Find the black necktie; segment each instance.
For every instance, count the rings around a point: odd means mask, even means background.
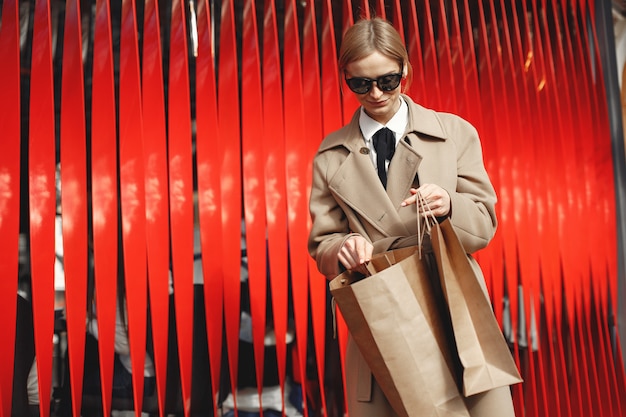
[[[391,161],[392,158],[395,152],[395,135],[391,130],[385,127],[376,132],[373,137],[373,144],[377,154],[377,167],[379,178],[386,189],[387,181],[386,165],[385,161]]]

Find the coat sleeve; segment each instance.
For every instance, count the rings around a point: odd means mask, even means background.
[[[329,279],[333,278],[344,270],[338,260],[338,253],[346,239],[354,234],[350,232],[348,221],[344,213],[343,209],[332,194],[328,186],[328,173],[327,154],[321,153],[314,158],[313,165],[312,182],[309,207],[312,223],[308,243],[308,249],[310,254],[316,261],[319,271]]]
[[[449,138],[455,143],[457,154],[457,173],[456,190],[447,190],[451,199],[451,221],[467,253],[473,253],[487,246],[495,234],[497,223],[495,208],[497,199],[495,191],[485,167],[483,160],[482,146],[476,129],[466,121],[454,115],[442,115],[443,119],[448,118],[445,124]]]

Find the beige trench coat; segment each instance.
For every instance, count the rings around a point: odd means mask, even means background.
[[[409,107],[409,121],[405,135],[399,142],[388,170],[388,183],[386,191],[380,182],[359,127],[359,110],[357,110],[349,124],[327,136],[320,145],[313,162],[313,175],[310,203],[312,227],[309,239],[309,252],[316,261],[319,270],[330,280],[343,271],[336,257],[345,239],[356,232],[374,244],[374,253],[416,244],[417,226],[415,205],[401,208],[400,203],[410,195],[410,188],[429,183],[439,185],[449,193],[451,200],[451,221],[466,251],[472,253],[485,247],[494,236],[497,224],[495,212],[496,195],[484,166],[481,145],[476,129],[466,121],[455,115],[433,111],[416,104],[409,97],[402,95]],[[355,417],[395,415],[372,378],[368,368],[354,343],[349,342],[347,357],[348,400],[351,416]],[[477,272],[482,275],[476,262],[468,255]]]

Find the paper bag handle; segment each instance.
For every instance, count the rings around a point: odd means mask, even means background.
[[[429,204],[420,192],[416,192],[417,218],[417,237],[418,255],[421,260],[422,252],[423,240],[425,235],[430,233],[433,225],[437,223],[437,220],[431,209]],[[424,220],[420,214],[420,207],[424,208],[426,215]]]

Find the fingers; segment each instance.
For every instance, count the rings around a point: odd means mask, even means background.
[[[417,189],[413,188],[410,191],[412,196],[404,200],[401,204],[402,207],[415,204],[419,201],[418,208],[420,213],[424,216],[432,214],[438,217],[447,215],[450,211],[450,197],[447,191],[435,184],[424,184]],[[420,198],[416,195],[420,193]]]
[[[418,189],[414,188],[411,188],[410,191],[412,194],[412,196],[406,199],[401,202],[401,206],[404,207],[412,204],[416,204],[417,198]]]
[[[371,259],[373,247],[364,237],[356,235],[349,238],[345,241],[338,255],[338,259],[346,269],[355,269]]]

